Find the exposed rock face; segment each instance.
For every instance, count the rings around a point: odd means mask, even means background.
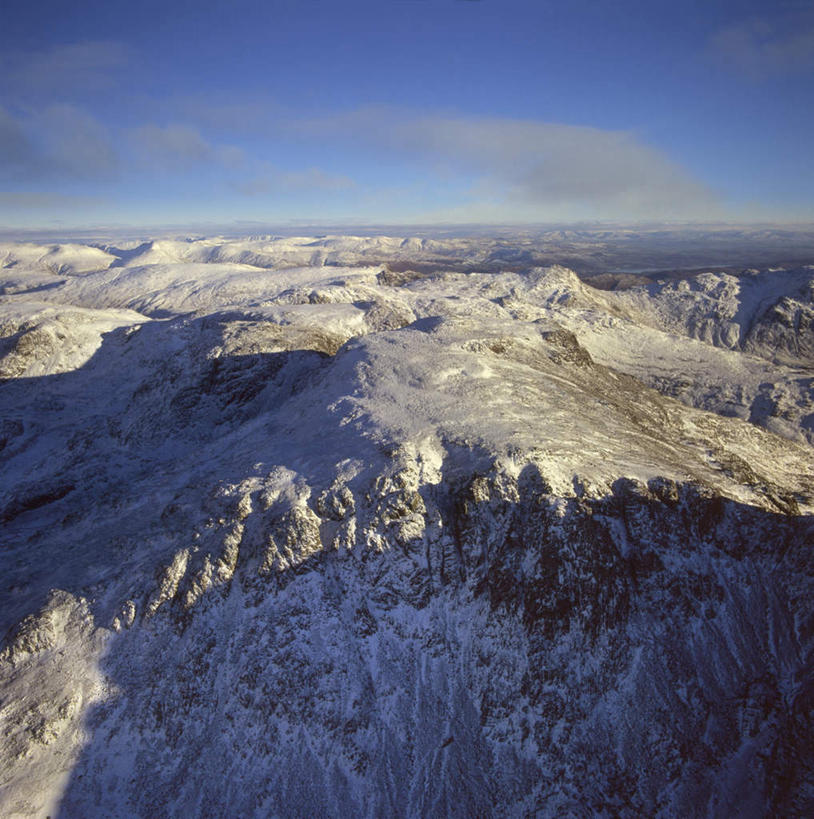
[[[269,517],[260,504],[237,533],[231,524],[216,525],[195,553],[199,571],[183,549],[161,573],[138,625],[121,634],[100,666],[118,692],[86,716],[92,734],[62,805],[68,815],[129,809],[147,815],[158,805],[183,805],[196,812],[371,814],[452,815],[580,812],[634,815],[772,811],[802,816],[810,803],[812,679],[809,672],[811,624],[796,624],[792,612],[810,610],[812,521],[808,518],[760,511],[695,487],[657,480],[647,486],[621,480],[607,498],[554,498],[533,466],[514,477],[497,468],[457,484],[409,488],[418,466],[402,463],[382,496],[358,499],[353,538],[322,543],[319,527],[338,522],[297,505]],[[127,779],[107,775],[112,759]]]
[[[521,302],[511,305],[513,314],[528,315],[528,299],[548,305],[558,320],[578,333],[582,343],[598,361],[629,373],[662,392],[694,406],[727,416],[743,418],[785,437],[814,443],[814,290],[814,267],[746,273],[740,276],[707,273],[688,280],[666,281],[615,293],[598,292],[578,282],[567,287],[563,296],[562,275],[552,280],[546,274]]]
[[[63,792],[69,784],[85,744],[91,737],[83,716],[98,703],[110,697],[110,683],[92,663],[103,652],[108,636],[107,629],[97,628],[87,600],[59,590],[53,590],[40,610],[27,616],[8,633],[0,657],[0,674],[3,680],[0,719],[2,727],[2,760],[0,764],[0,797],[5,815],[44,815],[58,811]]]
[[[48,298],[82,294],[83,311],[99,310],[98,328],[141,300],[171,314],[107,327],[82,366],[68,367],[49,344],[0,389],[3,493],[0,598],[0,806],[4,815],[513,816],[807,816],[814,805],[814,463],[797,415],[782,438],[742,419],[700,411],[644,384],[670,375],[700,347],[728,357],[716,383],[724,389],[762,365],[742,364],[747,343],[726,329],[729,306],[711,308],[709,344],[657,328],[660,294],[594,292],[564,268],[521,274],[380,278],[381,269],[323,267],[246,279],[242,254],[221,302],[183,314],[191,298],[178,265],[100,266],[99,277],[122,284],[91,308],[94,273]],[[794,356],[802,379],[804,336],[794,341],[768,311],[751,325],[775,328],[760,343]],[[25,316],[25,296],[8,296],[7,310]],[[208,264],[224,275],[224,248]],[[719,289],[703,284],[710,304]]]

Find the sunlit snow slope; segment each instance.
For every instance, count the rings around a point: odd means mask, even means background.
[[[713,275],[613,292],[595,290],[563,266],[480,273],[409,266],[432,247],[418,239],[329,237],[295,239],[162,241],[101,246],[9,244],[0,247],[0,648],[0,813],[4,816],[805,816],[814,814],[814,268]],[[460,239],[460,253],[471,262],[478,256]]]

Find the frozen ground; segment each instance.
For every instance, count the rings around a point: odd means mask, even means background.
[[[810,815],[814,806],[814,600],[812,547],[814,498],[814,267],[675,277],[613,292],[595,289],[564,267],[534,267],[517,256],[504,270],[482,241],[334,237],[0,246],[0,635],[0,811],[4,815],[542,815],[667,816]]]

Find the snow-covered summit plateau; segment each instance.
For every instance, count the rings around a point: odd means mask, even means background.
[[[467,269],[426,262],[438,250],[429,240],[345,237],[133,242],[113,246],[0,244],[0,671],[0,813],[4,816],[811,816],[814,801],[814,268],[702,274],[615,291],[596,290],[565,267],[480,271],[461,239]]]

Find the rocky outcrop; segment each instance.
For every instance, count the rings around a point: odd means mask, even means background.
[[[120,693],[94,717],[94,739],[77,767],[64,804],[67,812],[106,812],[123,805],[141,815],[172,799],[198,810],[337,815],[517,814],[710,815],[763,812],[802,816],[811,797],[811,744],[812,572],[809,552],[814,532],[810,519],[749,508],[697,486],[656,479],[648,485],[620,480],[606,496],[552,496],[543,474],[531,463],[515,477],[499,467],[446,484],[415,485],[418,466],[404,461],[366,497],[338,487],[312,504],[268,502],[262,488],[242,523],[242,537],[225,521],[215,539],[236,544],[235,572],[191,601],[188,591],[198,584],[185,551],[179,552],[157,584],[161,608],[148,603],[143,621],[122,635],[103,666]],[[115,783],[97,773],[111,752],[124,756],[131,781]],[[125,749],[116,738],[124,721],[137,744]],[[343,524],[357,535],[340,543],[329,537]],[[244,784],[237,793],[219,784],[238,775]],[[149,691],[136,681],[154,680]]]
[[[655,327],[658,293],[593,291],[564,268],[519,273],[377,276],[382,268],[341,269],[330,264],[335,240],[297,241],[290,256],[313,255],[320,267],[269,271],[266,250],[218,243],[153,243],[114,253],[121,263],[46,292],[95,304],[141,304],[154,318],[93,330],[94,353],[72,367],[56,348],[34,350],[26,370],[0,383],[2,462],[0,567],[0,807],[9,815],[485,816],[805,816],[814,800],[812,652],[814,648],[814,473],[808,444],[789,440],[804,421],[794,395],[806,373],[743,354],[741,336],[726,349]],[[707,309],[719,285],[709,278],[670,303],[706,305],[691,321],[713,321],[721,345],[740,318],[725,305]],[[741,416],[761,395],[766,405],[754,423],[692,408],[708,383],[723,391]],[[11,295],[12,313],[41,321],[43,308]]]

